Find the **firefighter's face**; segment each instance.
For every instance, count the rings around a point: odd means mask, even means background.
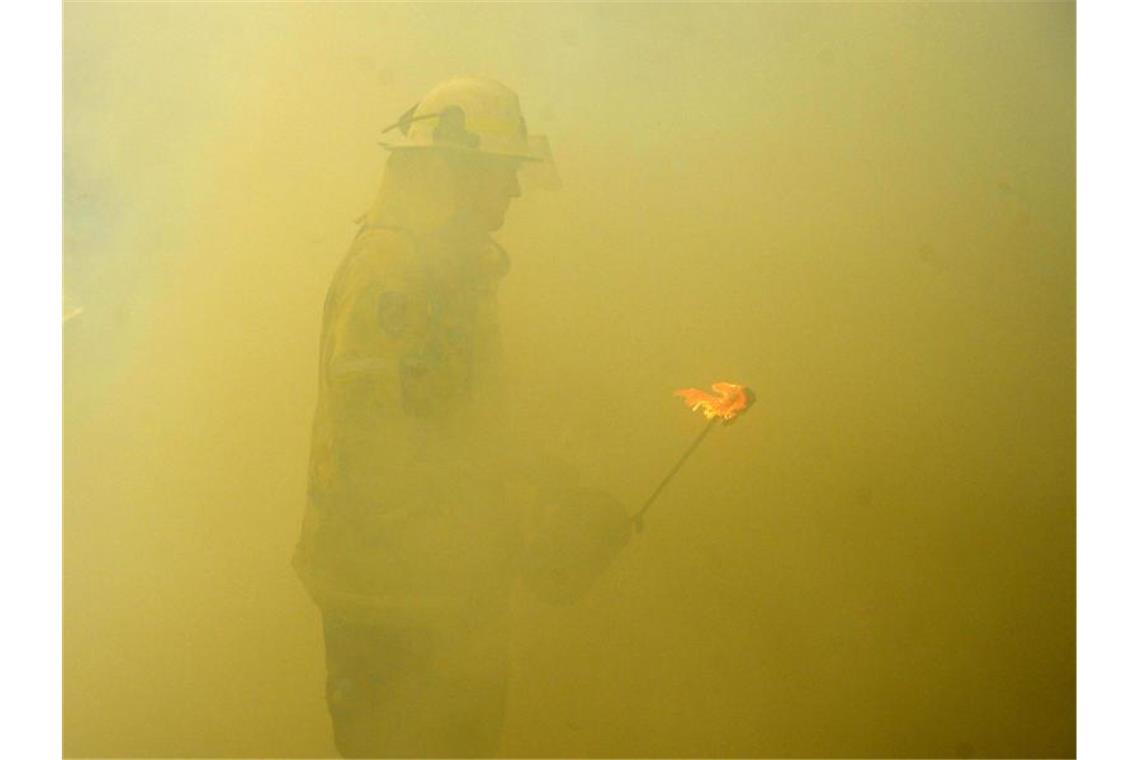
[[[517,176],[520,161],[492,156],[476,155],[466,156],[454,164],[461,207],[484,229],[490,232],[502,227],[508,207],[513,199],[522,196]]]

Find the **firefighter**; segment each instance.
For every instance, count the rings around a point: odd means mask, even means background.
[[[327,293],[320,346],[318,407],[313,422],[307,509],[292,563],[322,612],[327,670],[326,696],[338,751],[344,756],[485,756],[494,753],[502,724],[508,672],[508,615],[512,585],[520,573],[534,592],[555,603],[579,598],[629,537],[629,520],[611,497],[578,487],[572,472],[512,440],[504,393],[495,291],[511,266],[507,254],[492,238],[520,190],[517,174],[522,164],[549,160],[527,129],[515,92],[492,80],[465,76],[439,84],[385,132],[382,144],[390,151],[381,187]],[[516,476],[527,476],[541,488],[542,503],[558,505],[537,517],[526,506],[506,498],[506,482]]]

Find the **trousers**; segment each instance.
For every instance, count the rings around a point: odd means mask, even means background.
[[[343,610],[324,608],[322,612],[326,661],[326,698],[337,749],[342,757],[486,757],[495,755],[504,719],[509,670],[507,620],[458,616],[431,621],[402,619],[396,615],[390,620],[360,619]]]

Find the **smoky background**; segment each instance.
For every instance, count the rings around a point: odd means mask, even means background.
[[[513,256],[499,302],[513,393],[526,425],[581,468],[584,479],[636,507],[704,424],[669,392],[726,378],[751,384],[758,402],[740,423],[714,432],[650,512],[646,527],[582,604],[554,609],[520,593],[514,616],[514,675],[501,751],[514,756],[1059,756],[1075,754],[1075,24],[1073,4],[66,4],[64,15],[65,309],[83,309],[64,324],[64,749],[67,756],[311,757],[334,754],[325,707],[319,618],[288,565],[302,513],[323,293],[383,172],[379,132],[437,82],[462,72],[493,76],[519,91],[531,130],[548,134],[563,185],[559,192],[523,191],[498,238]]]

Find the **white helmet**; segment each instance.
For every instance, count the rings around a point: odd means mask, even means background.
[[[435,87],[418,103],[402,115],[397,122],[384,130],[385,135],[398,129],[399,135],[382,140],[380,144],[391,150],[410,149],[443,149],[500,156],[528,161],[549,160],[549,150],[544,137],[528,133],[516,93],[499,82],[484,77],[458,77],[446,81]]]

